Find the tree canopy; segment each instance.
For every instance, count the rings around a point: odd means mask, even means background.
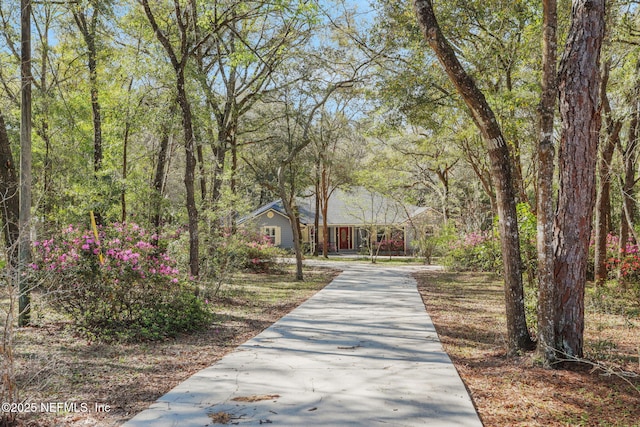
[[[514,352],[529,347],[533,328],[525,322],[521,276],[527,268],[518,223],[521,206],[554,226],[558,259],[563,244],[580,249],[580,259],[587,259],[591,234],[620,236],[622,250],[637,238],[636,167],[640,113],[639,7],[635,0],[609,2],[600,42],[579,46],[581,30],[591,24],[578,14],[584,2],[559,0],[553,20],[548,20],[549,2],[503,1],[398,2],[377,0],[371,2],[275,0],[246,1],[226,0],[81,0],[74,2],[32,2],[32,81],[33,233],[40,238],[53,237],[70,224],[87,223],[91,210],[98,215],[98,223],[137,222],[158,234],[174,228],[188,231],[179,241],[182,260],[192,276],[205,280],[216,272],[206,270],[214,251],[235,229],[235,219],[265,203],[281,197],[294,230],[297,216],[296,196],[316,194],[321,207],[335,188],[363,185],[413,204],[432,207],[442,214],[442,228],[460,233],[492,230],[496,219],[501,237],[508,311],[513,309],[509,346]],[[20,156],[21,61],[20,12],[12,2],[0,2],[0,159],[4,168],[0,176],[7,246],[16,239],[17,160]],[[579,76],[573,67],[586,57],[595,67],[589,73],[590,117],[583,122],[592,132],[587,156],[595,160],[597,146],[604,161],[578,168],[588,173],[581,182],[571,182],[578,155],[570,141],[585,142],[570,133],[583,106],[580,89],[569,86]],[[564,203],[583,189],[589,193],[578,210],[586,213],[579,236],[569,235],[568,217],[575,218],[577,206]],[[551,28],[561,60],[541,47]],[[559,63],[559,87],[549,85]],[[561,351],[580,356],[579,344]],[[593,227],[596,186],[600,202]],[[586,268],[575,280],[584,284],[589,274]],[[560,96],[559,115],[549,102]],[[547,111],[545,132],[540,127],[542,111]],[[567,280],[556,278],[555,287],[569,286]],[[547,152],[542,149],[541,135],[546,135]],[[296,248],[299,263],[303,247]]]

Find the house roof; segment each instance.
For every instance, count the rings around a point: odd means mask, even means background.
[[[286,217],[287,215],[281,199],[269,203],[262,206],[248,215],[241,218],[237,223],[242,223],[248,220],[259,216],[271,210],[276,212]],[[306,198],[297,198],[300,219],[301,223],[306,224],[313,223],[315,213],[315,209],[309,211],[305,208],[304,204],[300,204],[300,200],[305,202]]]
[[[327,218],[328,225],[353,225],[376,224],[402,224],[409,219],[426,211],[429,208],[402,204],[390,198],[385,197],[380,194],[360,187],[349,190],[342,190],[338,189],[333,192],[329,200]],[[315,197],[298,197],[296,199],[302,224],[313,224],[315,215]],[[277,200],[260,207],[255,211],[239,220],[240,223],[256,217],[270,210],[274,211],[286,216],[285,210],[281,200]]]

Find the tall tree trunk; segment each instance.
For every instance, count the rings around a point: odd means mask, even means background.
[[[543,64],[542,93],[539,112],[540,128],[538,151],[537,202],[537,237],[538,283],[539,296],[538,307],[538,353],[541,357],[546,367],[551,367],[555,360],[555,353],[554,349],[555,341],[555,287],[553,279],[553,182],[555,150],[554,145],[554,112],[557,93],[556,74],[557,50],[557,0],[543,0]]]
[[[181,33],[180,58],[179,58],[168,37],[160,28],[150,7],[148,0],[140,0],[141,4],[158,40],[164,47],[176,75],[177,102],[181,110],[184,135],[185,157],[186,158],[184,180],[186,195],[186,205],[188,216],[189,242],[189,262],[191,275],[195,277],[199,276],[199,243],[198,212],[196,203],[194,183],[195,183],[196,153],[192,113],[185,85],[185,70],[189,54],[188,37],[189,26],[183,21],[184,17],[181,11],[179,2],[175,1],[175,11]]]
[[[234,129],[232,133],[232,137],[230,141],[231,151],[230,185],[229,188],[235,200],[235,196],[237,195],[237,184],[238,162],[238,147],[236,131],[234,130],[238,127],[234,124]],[[228,218],[228,223],[233,233],[235,233],[237,226],[236,222],[237,212],[234,205],[232,208],[227,214]]]
[[[518,203],[525,203],[531,205],[525,189],[524,179],[522,169],[521,149],[519,143],[515,142],[508,145],[512,167],[513,175],[513,182],[514,190]]]
[[[327,179],[327,175],[325,165],[322,165],[323,169],[321,175],[321,195],[320,202],[322,215],[323,231],[323,257],[328,259],[329,243],[329,238],[328,213],[328,209],[329,197],[330,197]]]
[[[17,267],[17,261],[16,252],[14,246],[18,240],[19,236],[19,185],[9,139],[3,114],[0,111],[0,205],[4,239],[9,258],[10,266]]]
[[[595,221],[594,278],[597,286],[603,285],[606,281],[608,273],[606,263],[607,255],[606,251],[607,235],[611,228],[611,203],[610,199],[611,177],[611,163],[615,147],[619,145],[622,122],[618,120],[614,120],[611,115],[611,109],[606,90],[608,81],[610,64],[606,63],[603,68],[602,79],[600,86],[600,96],[602,108],[605,114],[606,130],[606,142],[601,148],[598,169],[599,180],[596,195]]]
[[[508,350],[511,355],[523,349],[534,348],[527,326],[524,305],[524,293],[522,279],[522,269],[517,222],[516,206],[509,151],[497,121],[483,94],[463,68],[450,45],[441,32],[430,0],[413,0],[415,12],[426,40],[436,54],[452,82],[470,110],[473,119],[484,138],[489,152],[492,179],[496,189],[496,199],[498,212],[505,281],[505,295],[508,335],[507,340]]]
[[[126,183],[128,168],[128,148],[130,129],[131,124],[127,121],[125,124],[125,128],[123,142],[122,169],[122,177],[123,183],[122,185],[120,198],[121,200],[121,221],[125,224],[127,217],[126,194]]]
[[[206,201],[207,199],[206,176],[204,161],[204,156],[203,151],[202,144],[198,143],[196,146],[197,159],[199,175],[199,179],[201,195],[201,200]]]
[[[126,193],[126,182],[128,171],[128,148],[131,125],[130,110],[130,106],[127,105],[127,111],[124,127],[123,143],[122,166],[122,180],[123,180],[121,192],[121,221],[126,223],[127,216]],[[131,77],[127,89],[127,103],[128,105],[131,101],[130,96],[133,84],[133,77]]]
[[[27,326],[30,322],[30,314],[31,284],[27,276],[21,274],[21,269],[26,268],[31,261],[30,234],[31,217],[32,149],[32,84],[31,61],[31,0],[21,0],[21,117],[20,138],[21,142],[20,159],[19,226],[17,280],[19,284],[19,303],[18,326]]]
[[[99,11],[97,6],[93,5],[92,15],[88,21],[84,10],[80,10],[74,9],[73,15],[76,23],[84,39],[87,49],[87,64],[89,72],[89,77],[94,136],[94,173],[98,173],[101,169],[103,159],[102,138],[101,113],[101,108],[99,100],[97,68],[97,57],[96,34]]]
[[[97,174],[102,169],[103,155],[103,150],[101,124],[101,109],[99,100],[97,76],[97,67],[95,57],[90,63],[89,67],[90,71],[91,99],[94,133],[94,172]]]
[[[199,276],[199,242],[198,213],[195,195],[195,177],[196,163],[194,137],[191,107],[187,95],[185,88],[184,71],[180,70],[177,75],[178,104],[181,106],[184,135],[185,153],[186,160],[185,165],[184,181],[186,193],[186,206],[188,215],[189,241],[189,262],[191,275],[195,277]]]
[[[448,223],[450,216],[449,195],[450,197],[449,171],[454,167],[457,161],[450,165],[446,165],[443,167],[434,170],[439,180],[442,185],[442,191],[440,192],[442,204],[443,223]]]
[[[619,140],[619,134],[622,126],[622,122],[616,121],[614,127],[608,131],[606,143],[602,148],[600,156],[598,171],[599,179],[598,187],[596,193],[594,251],[594,277],[596,286],[601,286],[606,282],[608,274],[606,262],[607,258],[607,236],[611,228],[611,200],[610,196],[611,182],[611,163],[616,144],[616,140]]]
[[[237,139],[235,131],[234,131],[230,140],[231,159],[230,182],[230,190],[233,195],[235,195],[237,191],[237,183],[238,161],[238,148]]]
[[[328,214],[328,200],[323,198],[321,201],[322,220],[323,226],[323,249],[322,254],[324,258],[328,258],[328,255],[330,243],[330,238],[328,222],[327,216]]]
[[[556,311],[555,349],[563,355],[570,357],[583,357],[584,305],[584,295],[595,194],[595,172],[598,139],[601,123],[599,109],[599,60],[604,31],[605,0],[573,0],[572,19],[565,49],[559,68],[558,86],[559,90],[559,109],[562,122],[561,144],[559,154],[559,170],[560,182],[558,204],[554,229],[554,246],[555,252],[554,281],[557,292]]]
[[[627,244],[630,238],[634,234],[633,228],[635,213],[634,192],[634,188],[636,184],[635,171],[636,164],[638,157],[638,138],[640,131],[640,61],[637,61],[636,68],[637,82],[632,95],[635,105],[631,118],[628,134],[628,142],[623,151],[624,169],[624,173],[622,187],[622,209],[620,231],[620,251],[622,254],[626,253]]]
[[[213,183],[211,191],[211,206],[215,206],[218,202],[221,194],[225,167],[226,157],[228,149],[228,134],[226,128],[220,128],[218,134],[218,140],[214,152],[214,157]]]
[[[103,156],[102,130],[101,117],[101,108],[99,100],[97,64],[97,50],[96,43],[97,25],[99,14],[98,7],[92,3],[92,13],[88,21],[84,10],[73,8],[73,16],[86,44],[87,50],[87,64],[89,72],[90,95],[92,112],[93,130],[94,135],[93,138],[93,160],[94,178],[97,179],[99,173],[102,168]],[[102,223],[102,214],[99,210],[94,210],[95,219],[98,224]]]
[[[40,49],[41,51],[40,80],[39,87],[41,100],[40,127],[37,131],[44,143],[44,153],[42,179],[43,190],[42,188],[42,210],[43,216],[47,219],[52,211],[53,206],[52,199],[52,172],[51,149],[50,116],[50,90],[48,80],[49,51],[51,50],[49,39],[49,31],[51,23],[51,8],[45,8],[44,30],[40,33],[41,41]]]
[[[166,121],[162,124],[162,132],[160,138],[160,146],[158,152],[157,164],[153,182],[154,195],[152,205],[152,221],[156,235],[159,235],[162,221],[162,203],[164,184],[166,173],[168,154],[169,141],[171,136],[171,122],[176,104],[172,104],[171,113]]]
[[[319,255],[319,237],[318,237],[320,218],[320,210],[321,204],[320,200],[321,196],[320,191],[321,181],[321,175],[320,171],[321,167],[321,159],[319,155],[316,165],[315,170],[315,195],[314,199],[315,203],[314,218],[314,239],[312,243],[313,245],[313,256],[316,257]]]
[[[279,195],[282,201],[285,211],[290,222],[293,235],[294,250],[296,259],[296,280],[303,280],[303,261],[301,243],[301,239],[299,221],[299,217],[297,214],[297,210],[295,204],[295,193],[293,188],[290,189],[292,195],[287,194],[286,185],[285,170],[286,164],[279,167],[277,171],[278,187]]]

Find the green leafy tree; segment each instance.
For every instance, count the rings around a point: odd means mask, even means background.
[[[431,1],[414,1],[414,6],[423,35],[433,50],[471,112],[473,118],[486,142],[492,166],[491,172],[496,190],[505,280],[505,290],[509,352],[514,353],[522,349],[530,349],[533,345],[526,324],[518,232],[515,197],[510,164],[510,154],[500,127],[492,110],[489,106],[484,95],[462,66],[450,44],[444,36],[438,24]]]
[[[343,101],[336,101],[337,111],[331,113],[325,105],[320,114],[320,118],[312,134],[313,142],[313,154],[315,166],[315,183],[314,181],[316,203],[315,216],[315,230],[319,230],[319,217],[322,216],[322,252],[324,257],[328,257],[329,241],[328,224],[329,200],[336,190],[347,186],[354,181],[354,172],[359,167],[358,162],[362,157],[362,140],[356,132],[355,125],[346,114],[345,110],[349,103],[348,98]],[[316,241],[314,245],[316,251],[320,242]]]

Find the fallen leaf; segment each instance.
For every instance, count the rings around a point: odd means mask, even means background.
[[[209,416],[212,420],[214,423],[223,424],[228,424],[231,420],[232,419],[231,415],[225,412],[216,412],[218,413],[213,413],[209,414]]]

